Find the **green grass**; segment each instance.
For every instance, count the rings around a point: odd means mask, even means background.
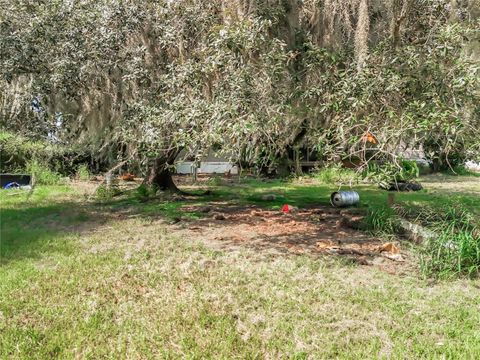
[[[477,276],[480,269],[480,226],[477,219],[468,211],[459,206],[445,206],[440,209],[425,208],[417,217],[421,221],[428,224],[429,228],[436,234],[425,241],[421,249],[421,266],[422,270],[426,275],[443,277],[447,278],[464,274],[471,276]]]
[[[217,197],[229,200],[233,199],[240,203],[254,203],[274,209],[280,208],[286,202],[299,207],[315,205],[330,205],[330,193],[339,190],[339,185],[326,184],[322,182],[269,180],[261,181],[253,179],[247,179],[233,189],[229,187],[222,187],[214,188],[214,193]],[[480,217],[480,207],[478,203],[480,196],[480,181],[475,188],[476,193],[471,193],[443,191],[425,185],[426,189],[418,192],[405,192],[395,193],[395,201],[409,208],[421,208],[425,206],[441,207],[447,204],[460,204],[474,214]],[[368,209],[377,209],[387,206],[388,193],[372,185],[358,184],[351,187],[359,193],[361,200],[358,207]],[[266,194],[277,194],[276,200],[265,202],[261,197]],[[343,185],[340,189],[350,190],[349,186]]]
[[[478,172],[472,171],[468,169],[463,166],[457,166],[452,169],[448,169],[445,173],[449,175],[460,176],[480,177],[480,173]]]
[[[311,174],[311,177],[321,183],[334,185],[337,184],[354,184],[358,183],[361,179],[361,174],[357,173],[355,170],[346,168],[339,166],[331,165],[333,166],[326,167],[319,169]]]
[[[374,234],[378,236],[387,236],[396,234],[398,231],[397,217],[395,212],[392,208],[385,206],[369,209],[366,218],[366,229],[370,230]]]
[[[357,359],[362,358],[478,358],[480,354],[480,312],[479,281],[462,279],[431,283],[413,273],[405,276],[391,275],[372,267],[353,266],[328,258],[313,258],[306,256],[279,256],[267,251],[216,249],[170,233],[159,219],[177,216],[184,202],[169,199],[145,201],[132,191],[124,197],[100,203],[86,202],[80,191],[64,186],[45,186],[37,188],[30,198],[25,195],[10,196],[7,191],[0,191],[1,221],[0,316],[0,357],[5,359],[96,358],[321,358]],[[322,184],[299,184],[277,181],[260,182],[249,180],[236,186],[215,186],[213,195],[190,200],[191,204],[204,204],[214,200],[227,200],[241,204],[254,203],[275,209],[285,202],[300,206],[328,203],[331,186]],[[449,196],[430,191],[418,194],[399,194],[398,198],[415,206],[445,202]],[[386,194],[370,187],[361,187],[362,206],[373,208],[386,202]],[[280,197],[272,203],[261,200],[261,194],[274,193]]]

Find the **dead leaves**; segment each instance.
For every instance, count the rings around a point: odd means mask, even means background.
[[[326,241],[320,241],[316,243],[317,249],[322,252],[327,252],[332,254],[345,255],[372,256],[376,256],[380,255],[394,261],[405,261],[400,253],[400,247],[392,242],[388,242],[380,245],[364,244],[341,244],[328,240]]]

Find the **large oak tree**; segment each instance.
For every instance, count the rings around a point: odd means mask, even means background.
[[[199,156],[212,146],[220,147],[232,160],[260,166],[276,166],[292,148],[304,146],[314,149],[325,159],[365,154],[363,139],[365,133],[374,133],[380,141],[377,153],[394,162],[400,148],[424,146],[431,158],[444,162],[453,153],[465,158],[479,156],[479,137],[474,133],[479,126],[478,89],[478,1],[347,0],[261,1],[213,0],[151,1],[67,0],[45,1],[11,0],[1,10],[0,123],[5,127],[37,136],[52,135],[66,144],[81,143],[94,149],[95,156],[109,158],[111,162],[131,158],[148,167],[146,181],[163,189],[174,187],[169,169],[181,150]],[[41,111],[32,111],[32,98],[39,102]]]

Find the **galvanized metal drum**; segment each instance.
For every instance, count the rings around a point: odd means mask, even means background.
[[[351,206],[357,204],[360,200],[359,194],[355,191],[338,191],[332,193],[330,199],[331,204],[336,207],[342,207]]]

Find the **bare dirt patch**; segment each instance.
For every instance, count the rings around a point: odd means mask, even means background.
[[[386,243],[359,230],[363,216],[359,211],[334,209],[324,206],[299,210],[286,214],[279,211],[267,210],[254,206],[245,206],[229,205],[225,203],[213,203],[208,207],[185,206],[181,208],[186,212],[208,212],[205,218],[192,221],[182,221],[172,227],[173,231],[189,238],[205,242],[223,249],[246,247],[261,251],[271,251],[278,254],[304,254],[314,256],[322,256],[326,255],[343,256],[361,265],[373,265],[392,273],[403,273],[411,266],[408,253],[400,248],[399,243]]]

